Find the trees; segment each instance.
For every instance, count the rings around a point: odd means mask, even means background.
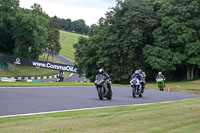
[[[89,30],[89,29],[88,25],[87,27],[84,20],[80,19],[79,20],[73,21],[71,25],[72,27],[72,31],[78,33],[83,34],[87,34]]]
[[[84,20],[80,19],[79,20],[71,21],[71,19],[62,19],[58,18],[58,21],[61,29],[66,31],[73,32],[81,34],[88,34],[90,28],[88,28],[90,27],[86,25]]]
[[[3,52],[10,53],[8,54],[13,54],[14,45],[14,41],[12,37],[13,33],[12,34],[12,29],[11,29],[13,21],[14,21],[15,15],[19,7],[19,1],[17,0],[0,0],[0,51]]]
[[[131,74],[135,69],[140,68],[144,68],[142,52],[142,49],[146,43],[151,44],[153,41],[151,32],[155,23],[153,18],[154,16],[154,12],[152,6],[152,1],[142,0],[127,0],[123,2],[119,0],[117,6],[111,11],[106,14],[106,18],[101,18],[99,21],[99,25],[92,30],[91,37],[87,42],[86,40],[87,45],[83,42],[82,47],[87,50],[82,55],[80,50],[76,50],[76,61],[78,68],[85,72],[86,76],[91,79],[94,80],[93,78],[99,68],[104,68],[108,72],[115,83],[124,82],[128,82]],[[81,47],[81,43],[77,46]],[[87,58],[84,58],[88,56],[86,55],[91,55]],[[79,65],[83,66],[85,67],[80,67]],[[93,51],[90,50],[93,49]]]
[[[56,16],[52,17],[54,18],[50,18],[50,20],[48,28],[48,45],[47,49],[48,55],[51,54],[53,58],[54,55],[58,55],[61,49],[61,46],[59,42],[59,25],[58,20]],[[48,61],[48,56],[47,59]]]
[[[71,22],[72,24],[71,19],[65,19],[67,20],[58,18],[59,26],[60,24],[60,29],[67,31],[71,31],[70,32],[72,31]]]
[[[198,0],[142,0],[129,0],[121,1],[119,0],[117,5],[111,11],[106,14],[106,18],[101,18],[98,25],[92,25],[91,29],[89,33],[90,37],[87,41],[82,41],[77,44],[76,51],[76,62],[79,72],[85,73],[88,78],[94,80],[95,71],[96,71],[100,68],[104,68],[110,75],[115,83],[124,82],[128,82],[129,76],[135,69],[142,68],[148,75],[151,79],[155,79],[155,74],[160,71],[164,72],[168,80],[181,80],[186,79],[191,80],[199,76],[200,60],[200,1]],[[80,49],[85,50],[83,53]]]
[[[45,20],[39,15],[35,15],[32,11],[25,9],[21,9],[16,15],[15,22],[14,22],[12,27],[13,35],[14,41],[15,39],[14,54],[15,56],[29,58],[34,59],[38,59],[39,55],[43,53],[43,49],[47,47],[47,29],[46,25],[43,20]]]
[[[191,81],[194,77],[194,73],[198,74],[199,65],[200,59],[200,36],[199,32],[200,26],[200,2],[197,0],[181,0],[183,1],[175,0],[163,0],[162,2],[158,1],[155,3],[154,9],[156,9],[157,17],[158,22],[157,27],[153,32],[155,41],[154,40],[154,45],[150,45],[146,46],[144,51],[145,61],[155,70],[161,70],[168,73],[173,72],[177,72],[175,75],[179,76],[183,75],[187,71],[187,79]],[[182,70],[177,70],[178,67]],[[155,7],[160,7],[156,8]]]
[[[58,54],[61,48],[59,42],[59,27],[56,18],[51,19],[48,15],[44,12],[39,4],[34,4],[31,8],[33,9],[31,10],[27,9],[19,8],[19,1],[17,0],[1,0],[0,3],[0,15],[0,45],[1,49],[0,50],[1,52],[5,52],[18,57],[22,57],[34,59],[38,59],[39,55],[42,54],[47,47],[52,55]]]

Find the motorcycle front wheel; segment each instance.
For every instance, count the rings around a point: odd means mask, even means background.
[[[111,100],[112,98],[112,90],[110,88],[109,93],[107,97],[108,100]]]
[[[98,95],[100,100],[103,100],[104,93],[102,92],[104,91],[103,88],[104,87],[99,87],[97,88],[98,92]]]
[[[134,86],[132,88],[132,95],[134,99],[136,96],[136,90]]]
[[[160,91],[163,91],[162,85],[163,87],[162,83],[160,83],[158,84]]]

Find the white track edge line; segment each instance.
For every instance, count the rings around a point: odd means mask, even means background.
[[[178,100],[169,101],[161,102],[150,103],[138,104],[122,105],[111,106],[97,107],[86,108],[76,109],[63,110],[57,111],[41,112],[36,113],[32,113],[22,114],[12,115],[0,116],[0,118],[15,117],[19,116],[23,116],[38,115],[48,114],[55,113],[67,112],[74,111],[79,111],[88,110],[103,109],[108,108],[123,107],[138,106],[155,104],[162,103],[168,103],[180,101],[184,101],[199,98],[197,97],[195,98],[190,98]]]

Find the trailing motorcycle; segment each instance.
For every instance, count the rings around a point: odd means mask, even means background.
[[[164,79],[163,78],[160,78],[156,79],[157,84],[160,90],[160,91],[164,91],[165,83],[164,84]]]
[[[105,76],[101,75],[99,75],[95,81],[94,83],[97,89],[98,95],[100,100],[104,100],[102,99],[107,98],[109,100],[113,99],[112,98],[112,91],[110,87],[109,89],[108,82],[109,82],[106,78]]]
[[[139,80],[139,78],[138,80],[135,76],[130,82],[130,84],[132,88],[132,94],[133,98],[135,98],[137,94],[139,97],[142,97],[142,92],[143,94],[142,90],[142,86]]]

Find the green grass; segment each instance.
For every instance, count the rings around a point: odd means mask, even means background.
[[[24,82],[0,82],[0,87],[29,87],[44,86],[92,86],[95,84],[91,83],[87,83],[75,82],[30,82],[32,83]]]
[[[16,68],[14,68],[14,66],[10,64],[9,63],[9,68],[6,70],[0,69],[0,77],[24,77],[39,76],[49,76],[53,75],[58,74],[58,71],[49,70],[40,68],[37,68],[25,66],[16,66]]]
[[[0,87],[33,87],[48,86],[94,86],[94,83],[80,82],[0,82]],[[111,85],[113,86],[115,86],[126,87],[130,85],[113,84]]]
[[[36,82],[31,83],[23,82],[0,82],[0,87],[29,87],[46,86],[94,86],[94,84],[93,83],[89,83],[73,82],[38,82],[40,83]],[[185,93],[200,94],[200,80],[195,80],[197,81],[191,81],[179,82],[175,82],[167,83],[165,89],[166,92],[168,89],[168,87],[170,87],[172,92],[181,92]],[[146,88],[148,89],[159,90],[156,83],[148,83],[147,81]],[[126,87],[130,87],[130,85],[116,84],[112,84],[112,86]],[[177,87],[178,85],[179,87],[179,88]]]
[[[11,82],[13,83],[7,82],[0,82],[1,83],[0,86],[3,87],[7,87],[11,86],[11,87],[15,86],[17,87],[24,86],[28,86],[26,87],[31,86],[88,86],[95,85],[92,83],[88,83],[72,82],[65,82],[47,83],[43,82],[39,83],[33,83]],[[200,80],[195,80],[197,81],[190,81],[178,82],[174,82],[166,83],[166,85],[165,89],[167,90],[168,87],[172,88],[172,91],[176,89],[185,90],[185,89],[190,90],[200,90]],[[156,83],[151,83],[153,82],[149,83],[147,81],[146,88],[155,90],[159,90],[159,88],[158,88]],[[114,84],[111,85],[113,86],[130,87],[130,85]],[[179,85],[179,89],[178,87]]]
[[[78,34],[73,33],[62,31],[60,31],[60,43],[62,48],[60,54],[61,55],[66,58],[73,62],[74,62],[74,55],[75,49],[73,48],[73,44],[77,43],[78,42],[78,38],[81,37],[86,37],[86,38],[89,36]]]
[[[79,111],[74,111],[48,114],[28,116],[24,116],[4,118],[0,118],[0,133],[63,133],[106,133],[167,133],[172,133],[176,132],[181,133],[199,133],[200,129],[200,98],[196,99],[192,99],[184,101],[180,101],[169,103],[161,103],[149,105],[134,106],[126,107],[116,107],[104,109],[98,109]]]
[[[174,92],[180,92],[187,93],[200,94],[200,80],[196,80],[194,81],[188,81],[172,82],[166,82],[166,83],[165,91],[168,91],[168,88],[171,88],[171,91]],[[155,90],[159,90],[158,86],[157,86],[156,82],[154,83],[150,82],[152,83],[149,83],[147,82],[146,88]]]

